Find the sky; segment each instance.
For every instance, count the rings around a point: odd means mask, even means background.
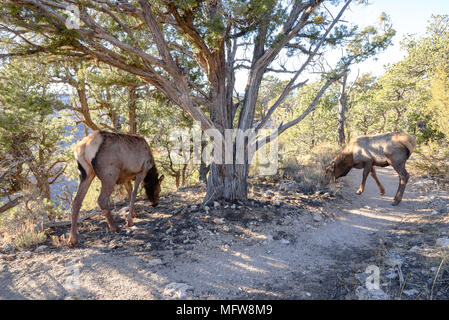
[[[405,52],[400,48],[400,43],[406,34],[415,34],[418,36],[424,36],[426,31],[427,26],[432,14],[449,14],[449,0],[370,0],[370,4],[366,6],[360,5],[353,6],[345,15],[345,19],[352,21],[361,26],[371,24],[377,21],[383,11],[390,16],[391,21],[396,32],[396,34],[393,39],[393,44],[383,52],[377,55],[377,61],[371,58],[353,69],[359,68],[361,73],[366,72],[370,72],[377,77],[382,74],[384,70],[384,65],[394,63],[400,60],[405,56]]]
[[[388,64],[392,64],[399,61],[405,56],[406,52],[401,50],[400,43],[407,34],[414,34],[418,36],[425,36],[427,26],[432,14],[449,14],[449,0],[369,0],[369,5],[359,5],[353,2],[344,14],[342,19],[360,26],[360,28],[369,25],[377,24],[382,13],[385,12],[390,18],[396,33],[390,46],[384,51],[372,58],[352,67],[348,80],[352,82],[360,71],[360,74],[369,72],[375,76],[379,76],[383,74],[385,69],[384,66]],[[238,73],[236,83],[236,88],[238,92],[243,92],[247,81],[247,70]],[[308,78],[312,81],[317,75],[306,74],[298,80],[299,82]],[[282,79],[289,79],[291,74],[276,74],[276,76]],[[294,66],[303,63],[300,61],[293,61]]]

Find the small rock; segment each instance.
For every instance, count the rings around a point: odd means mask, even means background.
[[[397,252],[393,251],[389,251],[386,253],[386,257],[385,264],[392,267],[396,266],[400,266],[403,264],[404,260],[404,259],[400,257],[400,256]]]
[[[279,207],[281,204],[282,203],[278,200],[275,200],[273,203],[273,204],[275,207]]]
[[[216,201],[214,201],[214,208],[216,208],[220,207],[220,203]]]
[[[313,220],[316,222],[321,222],[322,220],[322,216],[318,214],[314,214],[313,216]]]
[[[408,296],[413,296],[418,294],[419,293],[418,291],[414,289],[409,289],[411,290],[404,290],[402,293]]]
[[[279,190],[284,191],[295,191],[297,190],[299,186],[297,182],[293,181],[289,181],[291,182],[286,182],[279,185]]]
[[[204,206],[204,210],[206,211],[206,215],[209,211],[210,209],[208,206]]]
[[[418,246],[413,246],[410,250],[409,248],[409,252],[416,252],[421,249],[420,248],[419,246]]]
[[[436,245],[438,246],[445,247],[449,246],[449,238],[438,238],[436,241]]]
[[[283,244],[287,244],[286,245],[290,244],[290,241],[286,239],[282,239],[279,241]]]
[[[311,297],[311,293],[307,292],[306,291],[306,295],[307,297]]]
[[[383,290],[379,289],[373,289],[369,290],[361,286],[358,286],[355,291],[355,293],[359,300],[385,300],[389,299],[389,297]]]
[[[390,279],[394,279],[398,277],[398,276],[395,269],[394,268],[390,268],[385,275],[386,278]]]
[[[13,245],[9,243],[7,244],[3,247],[2,251],[6,253],[10,253],[14,252],[15,249]]]
[[[271,191],[268,190],[262,193],[262,195],[263,197],[268,198],[270,198],[275,194]]]
[[[154,266],[163,264],[162,260],[160,259],[153,259],[149,261],[146,263],[150,266]]]
[[[224,218],[214,218],[213,221],[215,224],[220,225],[224,224]]]
[[[367,277],[368,279],[369,274],[365,272],[363,272],[361,273],[355,274],[355,277],[363,286],[366,282]]]
[[[232,206],[231,204],[231,209],[236,209],[236,205],[234,203]]]
[[[184,283],[180,283],[172,282],[165,287],[163,291],[163,295],[172,298],[182,299],[186,298],[187,294],[187,291],[192,290],[192,287]]]
[[[272,241],[273,241],[273,236],[271,234],[267,234],[269,235],[266,235],[266,240],[263,241],[264,246],[265,245]]]
[[[19,253],[19,256],[22,258],[27,258],[31,257],[32,253],[29,251],[23,251]]]
[[[48,247],[49,246],[43,245],[40,246],[35,249],[35,252],[41,252],[45,251]]]

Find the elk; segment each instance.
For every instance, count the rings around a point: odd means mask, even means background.
[[[409,178],[409,175],[405,168],[405,164],[416,146],[416,137],[404,133],[391,132],[386,134],[369,136],[361,136],[354,139],[336,156],[328,167],[323,172],[325,182],[329,183],[331,179],[334,180],[346,175],[352,168],[363,169],[363,175],[361,184],[357,192],[359,195],[363,193],[367,177],[369,173],[375,181],[380,191],[381,195],[385,194],[385,189],[378,179],[374,167],[375,166],[385,167],[391,165],[398,174],[400,179],[398,189],[395,196],[392,205],[399,205],[402,199],[405,188]]]
[[[76,246],[78,242],[77,226],[79,213],[83,200],[95,176],[101,180],[101,190],[98,199],[98,203],[111,231],[118,232],[119,228],[112,218],[109,206],[109,198],[116,184],[123,184],[128,194],[130,203],[127,218],[127,227],[133,226],[133,217],[137,217],[134,207],[139,185],[142,181],[147,196],[153,207],[157,206],[162,183],[164,176],[159,177],[151,150],[144,138],[134,135],[119,134],[102,131],[94,131],[77,144],[75,150],[75,155],[80,173],[80,182],[77,193],[72,203],[72,221],[69,242],[70,246]],[[130,182],[135,178],[134,190]]]

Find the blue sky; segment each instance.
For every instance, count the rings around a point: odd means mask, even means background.
[[[432,14],[449,14],[449,0],[369,0],[371,4],[365,5],[360,5],[354,0],[343,16],[343,20],[356,24],[363,28],[364,26],[377,24],[382,13],[385,12],[390,18],[396,33],[391,46],[377,56],[352,67],[352,71],[349,77],[349,81],[353,81],[359,70],[360,74],[368,72],[375,76],[379,76],[383,74],[385,69],[384,66],[388,64],[392,64],[401,60],[407,54],[400,47],[400,43],[403,39],[405,35],[412,34],[419,36],[425,36],[427,26]],[[237,73],[236,89],[240,92],[244,90],[247,80],[248,70],[243,70]],[[308,78],[312,81],[319,76],[311,74],[303,74],[298,80],[299,82]],[[276,76],[282,79],[289,79],[291,74],[276,74]],[[333,57],[335,53],[331,53],[327,58],[332,64]],[[296,65],[302,63],[301,61],[292,61],[291,64]]]
[[[393,26],[396,31],[396,34],[393,40],[393,45],[377,56],[377,61],[371,59],[352,69],[360,68],[360,72],[370,72],[377,76],[383,73],[384,65],[396,62],[403,58],[405,54],[400,47],[400,43],[406,34],[424,35],[426,31],[427,26],[432,14],[449,14],[449,0],[374,0],[370,0],[370,5],[366,6],[358,5],[354,6],[344,15],[346,19],[362,26],[374,23],[383,12],[390,16]]]

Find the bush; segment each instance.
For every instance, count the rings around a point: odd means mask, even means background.
[[[47,237],[44,231],[36,231],[33,224],[27,224],[22,227],[20,231],[16,235],[13,241],[14,246],[18,249],[22,250],[33,247],[37,247],[40,244],[46,241]]]
[[[417,148],[412,156],[417,160],[411,163],[413,167],[419,174],[432,176],[433,177],[439,177],[449,179],[449,146],[443,144],[439,141],[435,141],[431,140],[426,145],[422,145]]]
[[[24,192],[24,201],[19,205],[3,213],[0,217],[0,234],[17,248],[22,249],[38,245],[46,240],[45,232],[36,230],[40,224],[49,220],[49,218],[59,218],[63,217],[63,211],[52,202],[38,196],[31,191],[27,192]]]
[[[325,144],[321,144],[316,146],[308,152],[304,152],[304,155],[289,156],[281,160],[279,171],[279,173],[282,179],[295,180],[299,185],[302,192],[307,193],[313,193],[319,190],[328,187],[324,180],[323,172],[335,156],[339,149],[339,146],[327,143]]]

